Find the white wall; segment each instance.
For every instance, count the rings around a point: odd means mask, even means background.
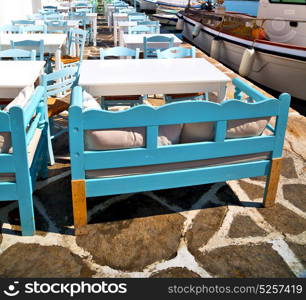
[[[36,0],[0,0],[0,25],[9,24],[11,23],[11,20],[18,19],[22,19],[26,18],[27,15],[31,15],[33,12],[33,5],[32,1],[37,2]]]

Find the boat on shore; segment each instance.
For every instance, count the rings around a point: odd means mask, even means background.
[[[176,29],[182,29],[184,38],[211,56],[242,75],[262,85],[279,92],[288,92],[294,97],[306,101],[306,3],[299,0],[276,0],[260,0],[257,17],[240,13],[217,10],[206,11],[188,8],[178,13],[179,20]]]
[[[203,2],[202,0],[190,0],[192,1],[186,0],[156,0],[156,12],[152,17],[156,20],[158,20],[161,24],[168,25],[173,25],[175,26],[178,20],[177,13],[188,6],[193,9],[200,9]]]
[[[157,0],[140,0],[140,9],[143,11],[155,12],[156,11],[157,3],[156,5]]]

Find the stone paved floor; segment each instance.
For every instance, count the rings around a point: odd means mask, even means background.
[[[0,203],[0,277],[191,277],[306,277],[306,271],[306,144],[306,119],[291,109],[289,120],[284,153],[285,158],[275,207],[267,209],[260,208],[264,189],[264,178],[253,178],[214,184],[142,193],[88,199],[89,219],[88,234],[77,237],[73,237],[69,163],[68,157],[67,137],[59,139],[56,144],[57,163],[50,168],[50,176],[48,180],[39,182],[34,196],[37,230],[37,234],[32,237],[21,237],[17,232],[19,221],[18,210],[16,202]],[[97,56],[99,47],[111,46],[112,35],[100,19],[99,26],[98,47],[89,47],[85,50],[89,58]],[[219,63],[198,52],[198,55],[206,58],[231,77],[238,76]],[[229,84],[228,97],[232,97],[233,89]]]

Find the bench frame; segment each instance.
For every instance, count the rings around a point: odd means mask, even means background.
[[[234,79],[233,83],[236,87],[235,95],[236,99],[225,101],[220,104],[204,101],[187,101],[172,103],[159,107],[153,107],[142,105],[134,107],[126,111],[114,112],[90,109],[83,111],[82,106],[83,99],[81,87],[74,87],[72,95],[72,104],[69,111],[69,128],[71,161],[72,179],[72,196],[75,232],[81,234],[83,225],[87,224],[87,216],[86,197],[93,197],[171,188],[212,183],[258,176],[267,176],[263,205],[269,207],[274,205],[281,168],[282,152],[288,116],[290,101],[290,94],[283,94],[277,99],[268,98],[239,79]],[[270,159],[230,164],[147,174],[102,178],[86,179],[86,171],[93,170],[161,164],[259,153],[270,152]],[[121,128],[126,127],[146,127],[146,147],[113,150],[95,151],[84,151],[84,131]],[[158,127],[164,125],[215,121],[215,136],[213,141],[184,144],[178,144],[159,147],[157,143]],[[266,126],[274,134],[270,136],[257,136],[245,138],[226,139],[227,121],[239,119],[268,117],[266,116],[276,116],[276,127]],[[243,92],[248,96],[247,101],[241,101]]]

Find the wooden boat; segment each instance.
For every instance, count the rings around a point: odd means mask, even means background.
[[[249,15],[231,12],[218,13],[210,11],[187,9],[178,13],[179,20],[177,26],[183,30],[183,36],[193,44],[242,75],[262,85],[279,92],[287,92],[299,99],[306,100],[306,17],[306,3],[299,0],[290,0],[290,4],[285,4],[279,0],[270,1],[266,0],[260,0],[257,18]]]

